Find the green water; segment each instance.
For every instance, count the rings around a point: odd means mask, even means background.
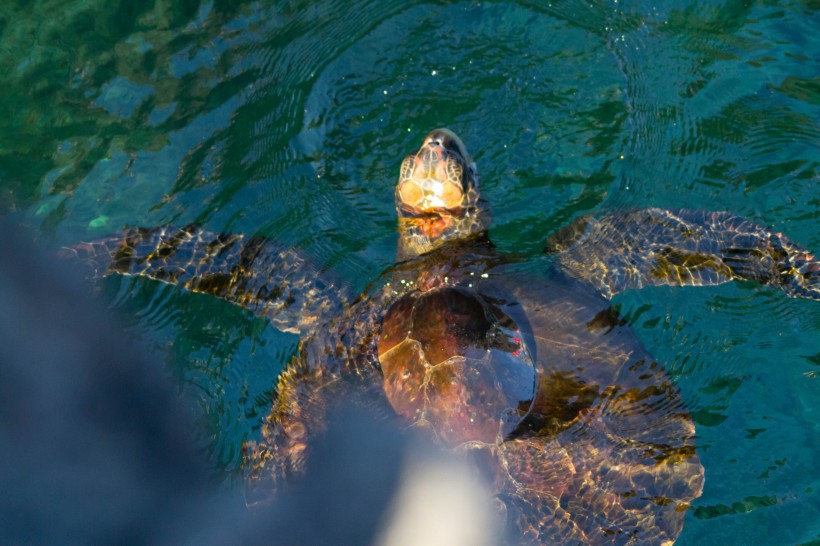
[[[319,252],[358,289],[393,262],[396,240],[392,190],[400,160],[432,127],[449,126],[461,135],[477,160],[486,197],[494,204],[493,240],[504,250],[537,255],[549,233],[583,213],[606,207],[649,205],[733,210],[820,252],[820,4],[816,2],[664,2],[634,1],[406,2],[53,1],[4,0],[0,12],[0,211],[51,248],[103,235],[124,226],[199,223],[213,231],[256,232]],[[820,541],[820,305],[746,283],[707,288],[650,289],[618,296],[615,303],[680,387],[695,418],[707,485],[688,516],[679,544],[805,544]],[[241,442],[258,432],[276,375],[288,361],[299,340],[228,304],[148,281],[114,278],[98,283],[99,297],[121,312],[133,336],[145,342],[201,418],[200,441],[211,457],[215,476],[229,486],[237,481]]]

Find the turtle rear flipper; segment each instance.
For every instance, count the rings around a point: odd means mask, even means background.
[[[239,305],[267,318],[280,330],[301,333],[311,329],[319,319],[333,316],[346,304],[341,285],[333,281],[300,251],[282,246],[262,237],[213,233],[190,226],[183,228],[132,228],[100,239],[63,248],[60,256],[80,259],[92,268],[93,276],[98,278],[113,273],[134,276],[143,276],[198,292],[210,294]]]
[[[813,255],[781,234],[773,232],[750,221],[730,213],[680,209],[672,210],[651,208],[610,212],[600,215],[582,217],[549,238],[547,251],[556,252],[559,265],[570,276],[593,285],[607,297],[624,290],[656,285],[695,286],[716,285],[736,279],[753,280],[765,285],[777,286],[790,296],[819,300],[820,296],[820,261]]]
[[[269,502],[279,494],[289,480],[311,471],[312,457],[319,454],[332,460],[331,471],[339,471],[339,456],[350,456],[351,450],[334,450],[327,437],[329,430],[335,440],[352,441],[357,437],[368,442],[381,442],[379,449],[385,449],[390,440],[380,426],[397,427],[399,422],[385,395],[378,370],[372,367],[355,370],[340,370],[327,366],[311,366],[303,357],[296,357],[288,368],[279,376],[270,413],[262,427],[261,437],[256,441],[246,442],[243,447],[246,483],[245,498],[248,506]],[[350,437],[346,431],[355,431],[360,427],[367,427]],[[350,448],[355,452],[366,449],[365,445]],[[331,489],[330,493],[339,494]]]

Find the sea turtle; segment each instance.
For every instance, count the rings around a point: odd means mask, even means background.
[[[619,210],[582,217],[549,239],[544,271],[533,272],[532,261],[498,252],[488,238],[489,210],[480,196],[475,166],[460,139],[450,130],[438,129],[426,136],[418,152],[404,159],[395,193],[399,222],[398,262],[356,298],[344,293],[302,252],[259,237],[212,234],[198,228],[133,229],[70,249],[94,266],[98,274],[142,275],[221,297],[269,318],[277,328],[303,334],[298,353],[280,376],[272,409],[257,443],[247,446],[248,502],[270,495],[290,476],[303,472],[315,438],[323,433],[335,400],[348,399],[403,427],[413,427],[469,461],[490,486],[512,543],[669,544],[681,533],[686,506],[701,493],[704,476],[694,445],[694,425],[675,387],[608,302],[616,292],[649,285],[709,285],[740,278],[780,287],[792,296],[820,299],[820,262],[786,238],[729,213],[686,210]]]

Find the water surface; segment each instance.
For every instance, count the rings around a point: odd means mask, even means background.
[[[820,5],[816,2],[628,2],[611,1],[469,2],[300,1],[278,2],[5,1],[0,9],[0,109],[0,208],[33,237],[55,248],[130,226],[198,223],[213,231],[258,233],[317,252],[355,288],[361,288],[394,260],[396,236],[392,189],[401,159],[432,128],[446,125],[459,133],[473,153],[495,215],[491,235],[502,250],[538,255],[548,234],[577,216],[606,207],[661,206],[733,210],[820,252]],[[696,421],[700,455],[707,472],[704,493],[694,504],[678,543],[807,544],[820,538],[820,306],[746,282],[707,288],[655,288],[619,295],[614,302],[677,383]],[[99,296],[126,316],[132,336],[145,341],[201,418],[200,436],[218,480],[236,486],[243,439],[253,438],[269,408],[271,387],[299,340],[230,305],[145,280],[114,278],[99,283]]]

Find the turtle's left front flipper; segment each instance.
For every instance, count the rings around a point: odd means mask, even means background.
[[[98,278],[112,273],[147,277],[193,291],[210,294],[239,305],[268,318],[280,330],[301,333],[311,328],[319,317],[332,317],[345,303],[339,287],[304,254],[295,249],[288,248],[261,237],[213,233],[191,226],[183,228],[134,228],[103,238],[61,249],[60,256],[80,259],[92,268],[94,277]]]
[[[556,252],[559,265],[570,276],[592,284],[607,297],[624,290],[656,285],[715,285],[735,279],[753,280],[765,285],[778,286],[790,296],[820,300],[820,261],[812,254],[784,236],[731,213],[681,209],[673,210],[651,208],[647,209],[616,211],[580,218],[550,238],[547,251]]]

